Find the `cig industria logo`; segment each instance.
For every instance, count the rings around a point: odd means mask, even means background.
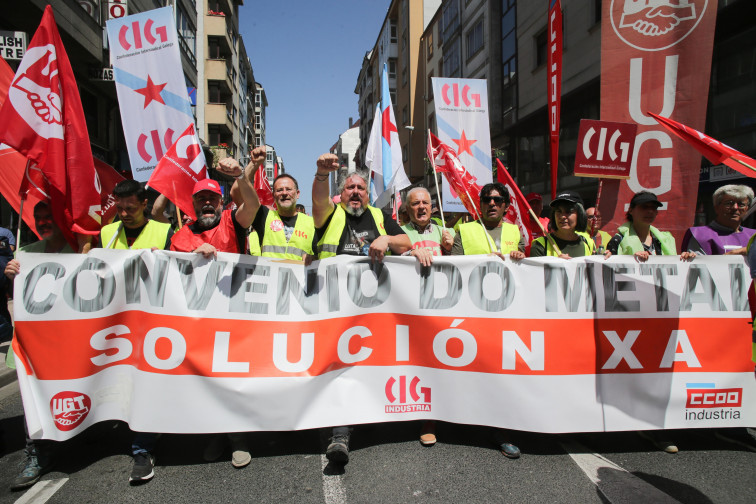
[[[687,383],[686,388],[687,395],[685,417],[686,421],[723,420],[735,420],[740,419],[743,393],[743,388],[718,388],[715,383]]]
[[[385,394],[389,403],[385,407],[385,413],[391,413],[431,412],[431,388],[420,386],[420,378],[416,376],[408,380],[407,376],[403,375],[396,378],[392,376],[387,381],[385,385]]]
[[[612,0],[610,14],[612,28],[620,39],[633,48],[644,51],[656,51],[670,48],[684,39],[696,29],[708,7],[709,0]]]

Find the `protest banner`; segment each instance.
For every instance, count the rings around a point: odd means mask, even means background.
[[[219,253],[216,261],[195,254],[97,249],[86,255],[21,254],[23,268],[15,283],[16,357],[27,422],[33,438],[67,439],[100,420],[123,419],[135,431],[184,433],[306,429],[336,425],[426,419],[545,432],[564,432],[747,426],[756,423],[756,382],[750,357],[751,332],[746,294],[750,274],[741,257],[706,257],[683,263],[676,257],[654,257],[642,265],[630,258],[530,259],[514,262],[493,256],[438,257],[424,273],[412,257],[387,257],[382,265],[371,265],[369,258],[335,257],[305,266],[284,261]]]
[[[438,78],[433,76],[432,83],[435,102],[438,136],[441,142],[456,149],[455,153],[462,165],[472,176],[472,182],[482,186],[492,181],[492,164],[488,107],[487,81],[482,79]],[[444,184],[442,192],[442,206],[444,212],[463,212],[468,211],[458,195],[452,193],[448,184]]]
[[[603,180],[604,196],[599,207],[606,229],[615,229],[624,222],[628,204],[634,193],[645,190],[655,193],[662,205],[654,225],[671,232],[679,243],[686,229],[694,219],[698,190],[700,155],[686,146],[684,141],[667,132],[648,112],[656,113],[700,130],[704,129],[708,96],[717,4],[710,0],[660,2],[621,0],[602,0],[601,86],[601,119],[605,121],[634,122],[638,127],[629,180]]]
[[[171,6],[108,20],[107,25],[111,63],[113,68],[124,133],[134,179],[141,182],[147,181],[163,155],[194,120],[182,69],[173,12]],[[205,163],[202,151],[197,155]]]

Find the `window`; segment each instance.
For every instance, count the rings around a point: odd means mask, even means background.
[[[404,125],[408,124],[408,111],[407,106],[404,106],[402,112],[402,122]]]
[[[444,51],[443,63],[444,75],[446,77],[459,77],[460,63],[459,59],[460,43],[459,38],[453,42],[448,51]]]
[[[219,83],[211,80],[208,84],[208,103],[222,103]]]
[[[448,39],[453,32],[459,27],[459,7],[457,1],[453,0],[445,5],[442,15],[441,21],[443,36],[444,39]]]
[[[426,101],[430,101],[434,99],[432,81],[433,76],[433,71],[431,71],[427,78],[426,99]]]
[[[191,62],[196,65],[196,29],[181,5],[177,3],[177,15],[176,20],[179,43],[182,50]]]
[[[393,45],[397,43],[397,28],[395,20],[391,20],[390,23],[390,41]]]
[[[407,145],[403,145],[402,148],[402,156],[403,162],[407,162],[408,160],[408,149]]]
[[[467,32],[466,39],[466,43],[467,47],[466,56],[468,60],[476,54],[482,49],[484,44],[483,31],[483,19],[481,18],[475,25],[474,27]]]
[[[208,37],[208,59],[222,59],[223,57],[220,51],[220,42],[218,37]]]
[[[535,37],[536,53],[536,62],[535,60],[536,68],[547,64],[547,42],[548,38],[547,31],[543,31]]]
[[[502,0],[502,18],[501,22],[502,32],[502,74],[501,78],[502,94],[502,115],[506,116],[512,112],[516,106],[517,70],[516,51],[516,4],[515,0]],[[544,42],[544,59],[546,54],[546,34],[545,30],[543,34]],[[537,52],[536,59],[541,58]],[[535,44],[538,46],[538,39]]]
[[[396,77],[396,59],[390,59],[388,60],[388,64],[389,78],[391,79],[395,79]]]
[[[427,37],[426,40],[427,55],[427,59],[431,58],[433,54],[433,34],[432,29],[431,31]]]

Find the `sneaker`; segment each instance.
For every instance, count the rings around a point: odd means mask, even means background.
[[[678,453],[679,450],[675,443],[671,441],[662,439],[658,437],[655,433],[651,432],[643,431],[638,431],[639,436],[651,442],[655,446],[662,451],[672,454]]]
[[[37,482],[38,482],[43,473],[41,466],[36,455],[28,455],[21,473],[14,479],[10,487],[11,490],[19,490],[28,488],[32,486]]]
[[[345,436],[335,436],[331,438],[331,441],[326,450],[326,457],[330,462],[346,464],[349,460],[349,435]]]
[[[435,433],[435,421],[428,421],[423,424],[420,435],[420,441],[423,446],[433,446],[437,441]]]
[[[227,435],[231,441],[232,453],[232,466],[236,468],[242,468],[246,466],[251,462],[251,458],[244,434],[236,433]]]
[[[148,452],[141,452],[134,455],[134,461],[131,475],[129,481],[132,482],[145,482],[151,480],[154,476],[154,464],[155,460],[153,455]]]
[[[503,455],[511,459],[516,459],[520,457],[521,453],[518,447],[510,443],[504,442],[499,445],[499,449]]]

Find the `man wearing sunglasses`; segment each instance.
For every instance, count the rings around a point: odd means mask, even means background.
[[[525,246],[521,238],[518,226],[502,221],[508,209],[510,200],[509,193],[505,186],[499,182],[495,182],[484,185],[480,193],[480,208],[481,216],[480,220],[460,225],[452,247],[451,255],[468,255],[493,254],[503,259],[507,257],[514,260],[519,260],[525,258]],[[510,442],[508,432],[503,429],[495,429],[494,438],[502,454],[509,458],[515,459],[520,457],[520,451],[518,447]]]
[[[480,220],[460,225],[459,232],[455,237],[452,249],[452,255],[494,254],[502,258],[509,257],[516,260],[525,258],[525,246],[522,241],[519,228],[513,224],[502,221],[509,207],[510,197],[508,190],[499,182],[485,184],[480,193],[480,206],[481,216]]]

